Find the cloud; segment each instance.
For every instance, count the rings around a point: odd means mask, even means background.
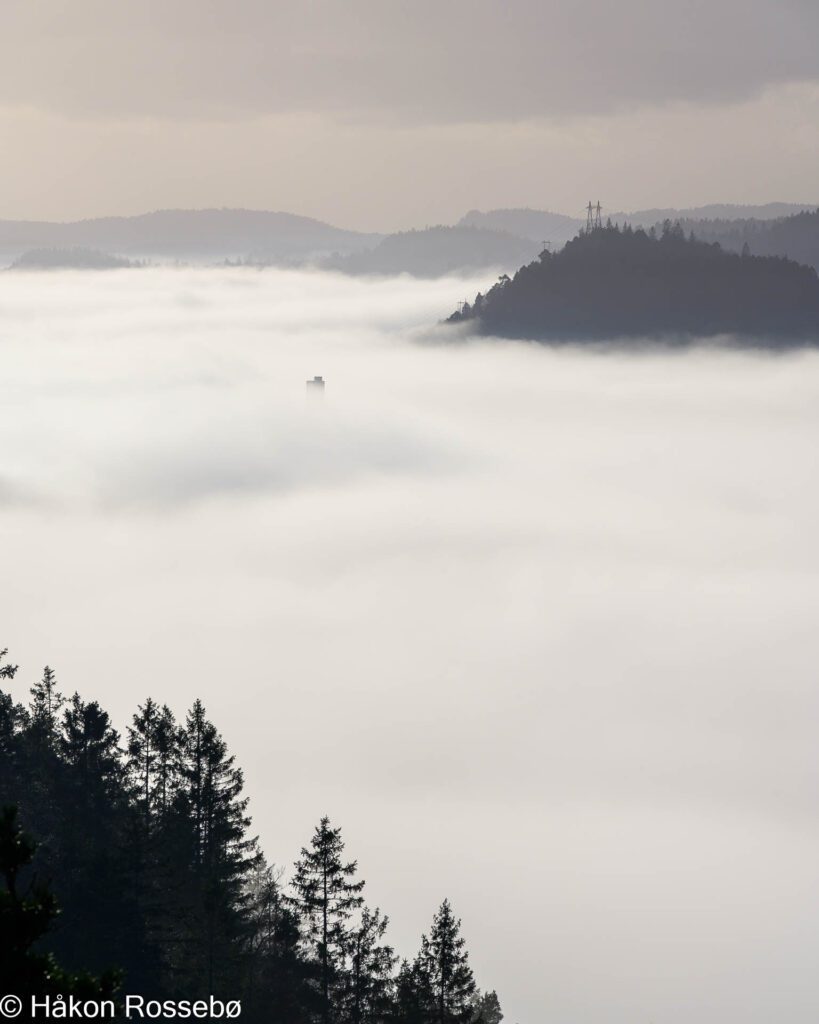
[[[720,1022],[816,1019],[817,772],[814,598],[819,570],[819,491],[814,470],[819,411],[819,355],[775,357],[699,349],[671,354],[607,353],[475,340],[454,346],[418,344],[419,337],[463,296],[464,282],[370,281],[275,271],[148,270],[124,274],[5,275],[0,282],[0,331],[5,401],[0,407],[0,479],[45,495],[43,506],[0,505],[4,542],[0,640],[22,667],[17,694],[44,661],[56,665],[62,687],[102,700],[121,728],[148,691],[181,711],[200,694],[246,772],[255,823],[270,857],[287,865],[324,812],[340,822],[374,901],[389,910],[395,946],[411,955],[438,901],[449,894],[461,916],[481,985],[497,988],[509,1020]],[[318,372],[329,382],[323,406],[306,406],[303,381]]]
[[[228,6],[211,0],[142,1],[111,4],[101,0],[52,0],[34,5],[21,0],[4,3],[0,41],[0,88],[6,102],[81,116],[229,119],[281,113],[306,112],[406,123],[505,121],[682,101],[700,104],[745,99],[774,84],[818,78],[819,62],[813,41],[819,30],[819,12],[814,4],[768,0],[699,0],[682,4],[627,0],[615,5],[599,0],[568,4],[553,0],[459,0],[385,4],[375,0],[320,0],[292,5],[246,0]]]

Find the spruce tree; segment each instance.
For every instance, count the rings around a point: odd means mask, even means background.
[[[363,907],[357,926],[348,929],[345,940],[345,974],[340,999],[340,1018],[347,1024],[374,1024],[385,1019],[391,1009],[394,984],[392,974],[397,959],[391,947],[384,940],[389,920],[377,908],[373,911]]]
[[[8,664],[4,665],[0,664],[0,675],[0,679],[13,679],[19,666]],[[0,651],[0,663],[7,657],[9,649],[5,648]]]
[[[449,901],[445,899],[433,919],[429,937],[423,935],[420,957],[423,972],[428,979],[434,1000],[434,1024],[466,1024],[472,1015],[471,1001],[476,988],[465,945],[465,941],[460,934],[460,920],[455,918]]]
[[[495,990],[487,992],[476,991],[472,999],[473,1011],[471,1024],[500,1024],[504,1016]]]
[[[180,921],[189,911],[188,895],[190,890],[189,857],[191,846],[187,817],[183,811],[174,814],[174,798],[179,790],[179,731],[167,705],[160,708],[150,697],[138,709],[128,730],[126,770],[128,782],[128,795],[136,811],[130,845],[136,868],[136,886],[143,917],[147,943],[156,957],[153,991],[167,994],[173,991],[173,981],[179,958]]]
[[[59,845],[54,855],[54,875],[63,905],[66,928],[56,933],[51,945],[65,963],[101,970],[112,960],[129,972],[129,984],[143,986],[147,974],[155,967],[153,952],[145,939],[143,911],[139,903],[139,863],[132,843],[134,811],[129,801],[119,738],[107,712],[95,701],[85,701],[76,692],[64,709],[57,745],[61,764],[57,794],[63,809]]]
[[[133,716],[132,725],[128,727],[127,758],[127,771],[133,794],[146,836],[151,832],[155,802],[157,747],[156,738],[159,715],[157,704],[149,697]]]
[[[13,700],[11,694],[0,689],[0,804],[9,804],[17,801],[21,778],[21,767],[19,763],[20,752],[19,735],[26,718],[25,710]],[[2,663],[7,654],[7,649],[1,649],[0,654],[0,680],[13,680],[18,666]]]
[[[287,1024],[308,1024],[317,1008],[314,985],[314,969],[301,957],[299,921],[281,889],[278,875],[260,858],[249,884],[251,899],[251,923],[243,1010],[251,1019],[283,1021]]]
[[[435,1000],[429,976],[419,953],[411,964],[407,959],[402,962],[395,983],[394,1018],[398,1024],[427,1024],[435,1018]]]
[[[51,746],[56,742],[59,725],[59,712],[65,701],[62,695],[57,689],[56,675],[49,666],[45,666],[42,678],[30,689],[31,699],[29,708],[30,718],[30,735],[35,741],[44,746]]]
[[[354,881],[357,870],[357,861],[343,862],[344,844],[340,828],[332,829],[329,818],[325,816],[321,820],[312,838],[310,848],[303,848],[296,864],[292,885],[295,894],[292,901],[303,923],[311,954],[318,966],[320,986],[320,1018],[323,1024],[331,1024],[335,1019],[337,989],[342,976],[348,935],[347,928],[350,917],[364,903],[361,894],[365,881]]]
[[[121,797],[123,777],[119,744],[119,735],[112,727],[109,716],[96,701],[86,702],[75,692],[64,713],[59,745],[64,762],[74,770],[74,777],[87,801],[105,802],[108,798]]]
[[[208,992],[226,991],[239,970],[243,942],[246,938],[249,901],[246,882],[258,859],[257,841],[249,837],[250,818],[246,814],[248,800],[243,795],[243,775],[215,727],[208,721],[201,701],[197,700],[188,715],[180,737],[180,776],[175,809],[184,815],[188,828],[189,884],[190,912],[186,942],[189,952],[187,969],[200,984],[206,984]]]

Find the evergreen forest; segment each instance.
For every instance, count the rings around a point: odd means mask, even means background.
[[[819,342],[819,277],[814,269],[783,257],[751,255],[747,244],[741,253],[727,252],[719,244],[706,242],[686,234],[680,224],[666,221],[660,231],[608,224],[582,232],[556,254],[545,248],[536,261],[524,266],[511,278],[504,274],[492,288],[451,315],[448,323],[468,323],[472,329],[487,335],[548,341],[600,341],[638,338],[674,342],[725,335],[749,345],[775,348]]]
[[[11,694],[17,670],[2,650],[0,662],[0,992],[27,995],[76,993],[86,998],[129,991],[154,999],[241,999],[243,1020],[306,1024],[498,1024],[503,1016],[495,992],[477,989],[459,920],[447,899],[431,909],[429,926],[413,956],[403,957],[390,945],[388,916],[367,902],[365,882],[346,848],[341,828],[324,815],[289,870],[273,868],[253,834],[241,768],[198,699],[180,721],[168,706],[147,697],[120,734],[99,702],[62,694],[55,672],[47,666],[22,703]]]

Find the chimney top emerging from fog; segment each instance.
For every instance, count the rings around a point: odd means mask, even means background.
[[[323,377],[318,375],[309,380],[306,381],[306,387],[308,395],[311,394],[320,394],[324,392],[325,384]]]

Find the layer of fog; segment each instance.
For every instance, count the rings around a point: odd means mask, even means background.
[[[56,667],[63,689],[100,699],[121,725],[148,692],[182,710],[199,694],[246,770],[255,822],[269,857],[287,864],[325,812],[340,823],[368,881],[368,896],[392,915],[392,940],[408,955],[444,894],[456,903],[481,985],[497,988],[510,1022],[813,1022],[819,1006],[815,969],[819,929],[813,905],[819,876],[814,600],[819,570],[819,486],[814,469],[819,415],[819,356],[774,358],[698,350],[673,355],[601,354],[495,342],[442,343],[428,327],[484,282],[363,281],[284,272],[147,270],[136,274],[7,275],[0,284],[0,516],[4,581],[0,603],[0,641],[23,666],[15,691],[21,696],[45,661]],[[315,373],[328,378],[324,402],[307,403],[303,383]]]

